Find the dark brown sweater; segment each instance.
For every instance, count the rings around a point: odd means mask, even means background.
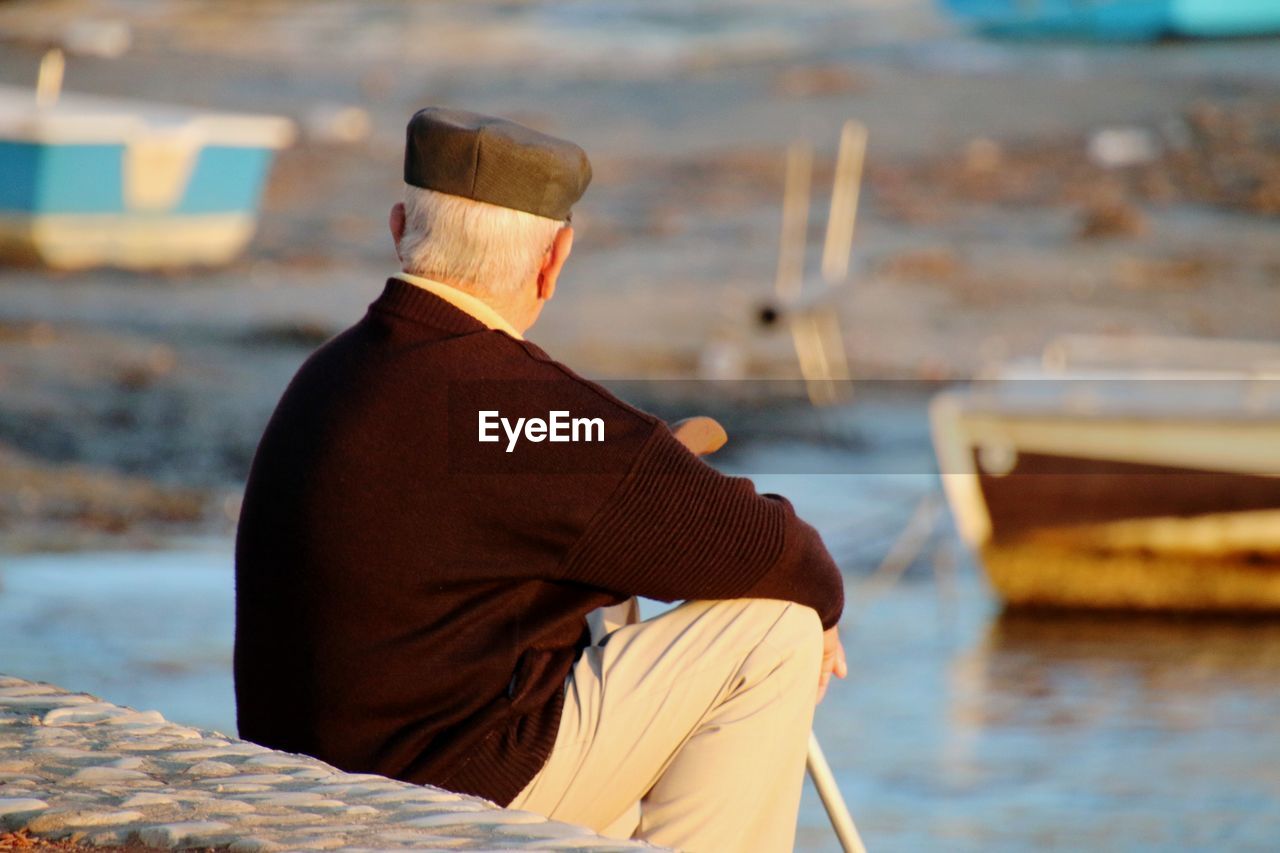
[[[585,613],[634,594],[662,600],[770,597],[813,606],[829,628],[841,615],[842,578],[816,534],[781,497],[759,495],[748,480],[723,476],[687,451],[660,420],[633,408],[554,361],[534,345],[493,330],[423,289],[392,279],[362,320],[311,355],[285,392],[260,443],[246,491],[237,539],[235,676],[240,736],[271,747],[314,755],[345,770],[371,772],[509,802],[543,765],[555,741],[566,676],[587,639]],[[604,421],[604,441],[571,443],[520,441],[509,454],[506,441],[478,442],[478,410],[498,410],[504,418],[545,417],[554,409]]]

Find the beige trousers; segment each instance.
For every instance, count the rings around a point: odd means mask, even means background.
[[[633,837],[685,851],[787,851],[793,844],[821,658],[821,624],[812,608],[775,600],[691,601],[651,620],[618,628],[585,650],[567,679],[565,704],[556,743],[546,765],[510,805],[619,837]]]

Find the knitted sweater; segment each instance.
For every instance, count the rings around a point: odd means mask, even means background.
[[[843,602],[841,577],[815,531],[781,497],[757,494],[749,480],[721,475],[685,449],[663,423],[578,376],[533,345],[493,330],[429,292],[393,278],[362,320],[311,355],[285,392],[261,440],[247,486],[237,539],[235,680],[240,736],[274,748],[314,755],[341,768],[436,785],[507,804],[542,767],[555,742],[567,674],[588,639],[585,614],[633,595],[665,600],[767,597],[813,606],[827,628],[838,620]],[[510,423],[555,411],[602,423],[602,440],[550,441],[528,432],[513,446],[501,428],[498,441],[480,442],[480,412],[495,412]]]

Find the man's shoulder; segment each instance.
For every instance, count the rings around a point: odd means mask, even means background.
[[[469,336],[458,352],[463,361],[452,378],[456,380],[526,383],[525,388],[534,394],[555,398],[566,405],[570,404],[609,411],[617,417],[639,421],[655,426],[661,422],[659,418],[621,399],[604,386],[583,376],[530,341],[516,339],[499,332]],[[483,359],[474,359],[467,356],[481,352],[489,356]]]

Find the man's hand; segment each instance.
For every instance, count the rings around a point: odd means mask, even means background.
[[[687,448],[696,455],[701,456],[710,454],[721,448],[727,442],[727,434],[721,425],[711,417],[699,416],[680,421],[672,426],[672,434]]]
[[[838,627],[833,627],[823,633],[823,651],[816,703],[820,703],[824,697],[832,675],[842,679],[846,677],[848,672],[844,648],[839,638]]]

